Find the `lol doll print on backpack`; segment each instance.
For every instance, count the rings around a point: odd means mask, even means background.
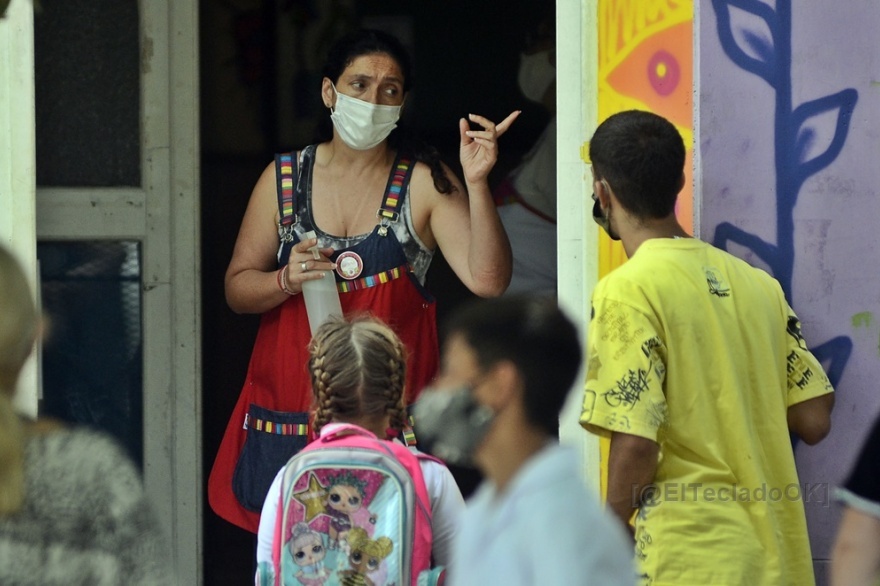
[[[273,541],[272,564],[260,564],[257,585],[400,586],[408,584],[438,584],[444,568],[431,568],[431,507],[418,456],[402,445],[379,439],[367,430],[354,425],[338,424],[328,433],[293,457],[284,469]]]

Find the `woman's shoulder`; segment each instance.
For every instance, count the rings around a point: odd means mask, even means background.
[[[441,160],[439,162],[440,167],[448,180],[451,191],[448,193],[440,193],[434,177],[434,171],[430,165],[424,161],[416,160],[413,165],[413,169],[410,182],[411,188],[411,194],[418,198],[422,198],[440,201],[444,201],[451,196],[461,196],[464,192],[463,187],[458,176],[448,164]]]

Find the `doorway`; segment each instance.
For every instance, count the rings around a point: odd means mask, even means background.
[[[325,115],[319,98],[321,53],[341,32],[362,26],[380,28],[396,34],[412,51],[416,83],[407,103],[407,115],[423,139],[437,147],[444,161],[461,176],[458,161],[458,118],[474,111],[499,121],[516,108],[524,112],[500,142],[500,158],[489,180],[494,187],[534,143],[549,119],[544,109],[524,99],[517,85],[518,58],[531,9],[547,3],[531,0],[476,2],[454,0],[438,3],[378,0],[324,2],[224,1],[201,3],[202,155],[202,223],[203,387],[203,479],[207,477],[245,375],[260,316],[235,314],[225,305],[223,278],[251,189],[273,154],[310,144],[316,119]],[[254,536],[222,520],[205,506],[205,585],[244,584],[253,580]],[[471,296],[438,253],[427,276],[427,286],[438,299],[438,321],[457,304]],[[465,492],[473,488],[474,479],[459,474]]]

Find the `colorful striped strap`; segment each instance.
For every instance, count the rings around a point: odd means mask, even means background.
[[[294,209],[294,168],[295,162],[291,153],[281,153],[276,156],[276,176],[280,215],[280,224],[284,226],[292,224],[295,218]]]
[[[417,441],[414,430],[413,431],[412,427],[406,426],[402,431],[404,441],[405,445],[409,447],[417,445]]]
[[[377,216],[381,218],[386,218],[393,222],[397,221],[399,217],[399,212],[398,208],[401,195],[404,191],[409,180],[410,172],[412,165],[412,160],[410,157],[398,155],[391,178],[386,189],[386,194],[382,206],[377,212]]]
[[[368,288],[394,280],[404,275],[411,270],[409,265],[403,265],[374,275],[337,283],[337,288],[340,293],[345,293]]]
[[[308,436],[308,425],[300,423],[278,423],[253,417],[249,414],[246,414],[245,419],[244,428],[277,435],[287,435]]]

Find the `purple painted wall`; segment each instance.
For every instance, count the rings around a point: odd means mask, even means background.
[[[832,488],[845,477],[870,423],[880,410],[880,174],[880,47],[875,40],[880,19],[880,4],[873,0],[847,0],[844,7],[837,0],[704,0],[699,3],[697,22],[698,54],[698,184],[695,190],[699,235],[779,277],[801,319],[806,340],[823,361],[838,389],[831,436],[817,446],[796,445],[796,454],[802,484],[821,485],[805,497],[818,581],[823,582],[839,517],[838,506],[827,501],[823,483]]]

